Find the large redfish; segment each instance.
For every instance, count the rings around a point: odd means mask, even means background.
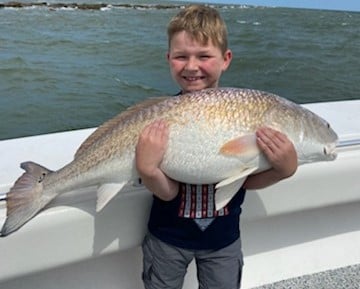
[[[130,181],[138,179],[134,160],[135,148],[139,134],[145,126],[157,119],[163,119],[168,123],[170,131],[169,143],[161,167],[168,176],[181,182],[196,184],[205,184],[218,183],[215,197],[216,209],[221,208],[228,202],[241,186],[248,175],[269,169],[269,164],[256,146],[255,131],[262,126],[267,126],[283,132],[294,144],[297,152],[299,164],[336,159],[335,151],[337,136],[326,121],[301,106],[273,94],[255,90],[227,88],[221,89],[209,89],[173,97],[166,97],[148,100],[132,107],[100,126],[79,148],[73,161],[57,171],[52,171],[32,162],[25,162],[20,165],[26,171],[16,182],[7,194],[7,218],[1,232],[2,237],[16,230],[29,220],[59,194],[85,187],[98,185],[97,210],[101,209],[113,197]]]

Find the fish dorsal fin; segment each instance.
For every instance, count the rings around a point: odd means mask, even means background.
[[[116,116],[99,126],[80,146],[76,152],[74,157],[75,159],[95,143],[98,141],[115,127],[124,122],[135,113],[140,110],[144,109],[165,100],[170,97],[157,97],[155,98],[150,98],[140,103],[130,107]]]
[[[97,212],[101,211],[112,198],[115,197],[118,192],[123,188],[126,183],[127,182],[122,182],[124,183],[109,183],[103,184],[98,188],[97,193],[97,199],[96,210]]]
[[[218,183],[216,186],[215,202],[216,210],[218,210],[224,207],[233,197],[236,194],[243,184],[248,176],[252,173],[257,170],[257,167],[251,167],[253,168],[248,168],[242,171],[238,174],[230,177]]]

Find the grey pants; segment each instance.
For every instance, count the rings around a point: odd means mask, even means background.
[[[143,244],[143,281],[146,289],[181,289],[189,263],[195,258],[197,270],[197,275],[200,289],[239,289],[240,287],[243,259],[240,238],[225,248],[216,251],[210,250],[187,250],[166,244],[150,234],[145,237]]]

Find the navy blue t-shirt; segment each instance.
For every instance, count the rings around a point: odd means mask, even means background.
[[[217,211],[215,209],[215,185],[193,185],[180,183],[178,195],[172,201],[164,201],[154,196],[148,227],[150,232],[159,239],[164,242],[181,248],[197,250],[217,250],[229,245],[240,237],[239,222],[241,208],[245,195],[245,189],[241,188],[227,205],[223,208]]]

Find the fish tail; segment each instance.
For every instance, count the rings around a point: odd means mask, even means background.
[[[5,236],[17,230],[39,212],[45,205],[51,201],[51,199],[43,195],[43,181],[51,171],[33,162],[25,162],[20,165],[26,171],[22,176],[18,178],[14,185],[6,195],[6,200],[7,214],[5,222],[1,230],[0,235]]]

